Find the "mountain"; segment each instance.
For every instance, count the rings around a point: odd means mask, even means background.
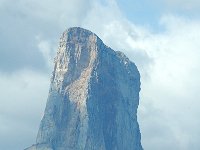
[[[137,120],[137,110],[139,102],[140,80],[140,75],[136,65],[132,62],[121,52],[117,52],[106,46],[98,36],[88,30],[77,27],[73,27],[64,32],[60,40],[59,46],[55,60],[54,70],[52,75],[50,89],[45,111],[43,118],[41,122],[36,141],[37,143],[25,150],[142,150],[141,141],[140,143],[141,137]]]

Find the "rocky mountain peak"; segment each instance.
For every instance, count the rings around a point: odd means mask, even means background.
[[[78,27],[73,27],[65,31],[61,36],[54,67],[49,94],[43,118],[41,122],[37,137],[36,144],[26,150],[142,150],[141,142],[140,141],[141,137],[137,120],[137,109],[139,102],[140,80],[140,75],[135,64],[130,61],[122,52],[117,52],[108,47],[92,32]]]

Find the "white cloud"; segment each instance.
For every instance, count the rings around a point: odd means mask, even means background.
[[[198,0],[164,0],[165,3],[168,4],[169,7],[172,7],[178,9],[189,10],[193,11],[195,9],[199,9],[200,7],[200,1]]]
[[[200,81],[198,77],[200,74],[200,61],[199,59],[200,53],[199,49],[200,45],[198,41],[200,37],[200,22],[198,21],[187,20],[183,18],[170,16],[165,16],[162,20],[163,24],[166,28],[165,34],[152,35],[152,37],[144,41],[145,49],[151,53],[154,60],[154,64],[151,69],[149,73],[150,77],[150,81],[143,83],[142,97],[142,103],[146,103],[145,101],[149,100],[159,109],[163,112],[163,118],[167,118],[163,121],[168,128],[164,130],[172,131],[172,136],[164,140],[168,141],[172,141],[171,138],[175,138],[177,142],[175,145],[179,147],[174,148],[174,143],[170,149],[179,149],[183,150],[190,149],[199,149],[200,147],[196,139],[200,139],[199,135],[200,129],[198,126],[200,123],[197,118],[200,112],[198,106],[200,103],[198,100],[200,96],[197,92],[200,86],[199,85]],[[141,121],[141,128],[145,124],[150,124],[154,122],[146,122],[145,117]],[[149,146],[153,144],[148,141],[148,140],[144,144]],[[158,117],[158,114],[154,113],[155,117]],[[159,150],[164,146],[160,145]],[[157,44],[153,44],[155,40]],[[152,128],[147,128],[150,130]],[[142,117],[142,111],[141,114]]]
[[[0,149],[8,150],[15,149],[23,149],[31,145],[35,140],[39,124],[38,124],[41,118],[43,113],[48,92],[49,83],[48,74],[39,74],[39,73],[26,70],[23,70],[10,75],[0,73],[0,81],[1,85],[0,89],[1,93],[0,96],[0,123],[1,121],[0,130],[1,136],[0,145]]]
[[[51,71],[53,67],[54,58],[56,54],[56,50],[57,48],[53,43],[53,42],[46,40],[42,40],[40,36],[37,36],[36,38],[38,42],[38,48],[39,50],[42,54],[45,60],[47,66]]]

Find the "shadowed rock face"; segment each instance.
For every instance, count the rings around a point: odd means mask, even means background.
[[[61,38],[55,61],[55,65],[51,80],[51,85],[45,111],[44,116],[41,122],[37,137],[36,144],[31,147],[27,148],[27,150],[142,150],[141,142],[140,141],[141,137],[137,120],[137,109],[139,101],[140,81],[140,76],[136,66],[122,53],[114,51],[105,45],[103,43],[95,34],[82,28],[74,27],[64,32]]]

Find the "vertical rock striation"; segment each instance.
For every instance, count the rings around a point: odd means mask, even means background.
[[[27,150],[142,150],[141,142],[140,141],[141,137],[137,120],[137,109],[139,102],[140,80],[140,76],[136,66],[122,53],[114,51],[110,48],[103,44],[100,38],[93,33],[87,30],[77,27],[70,28],[62,35],[55,60],[55,65],[51,80],[51,85],[44,115],[40,125],[37,137],[36,144],[31,147],[27,148]]]

